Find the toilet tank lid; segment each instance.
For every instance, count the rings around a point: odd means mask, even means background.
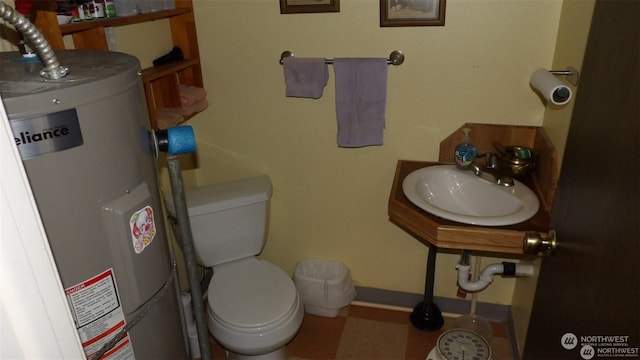
[[[272,191],[272,187],[270,179],[267,175],[262,175],[255,177],[236,180],[193,188],[189,189],[185,189],[185,195],[189,216],[195,216],[253,204],[266,201],[271,197]],[[165,193],[165,200],[167,208],[170,214],[175,215],[175,209],[173,197],[170,190]]]

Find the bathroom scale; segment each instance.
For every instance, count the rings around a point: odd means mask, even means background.
[[[472,331],[464,329],[450,329],[441,334],[438,339],[436,345],[427,356],[427,360],[490,360],[492,356],[492,351],[489,343],[480,335]]]

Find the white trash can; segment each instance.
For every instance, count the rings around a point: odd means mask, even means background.
[[[351,277],[350,270],[345,264],[335,261],[315,259],[306,259],[299,262],[296,266],[294,273],[294,281],[304,305],[306,313],[327,317],[336,317],[340,309],[347,306],[356,297],[356,292]]]

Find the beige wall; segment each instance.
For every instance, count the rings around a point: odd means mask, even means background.
[[[340,260],[348,265],[358,285],[421,293],[424,287],[427,248],[387,220],[387,200],[397,159],[437,160],[439,142],[465,122],[542,125],[544,106],[527,83],[533,69],[551,66],[561,7],[561,1],[451,0],[447,2],[446,27],[379,28],[379,2],[374,0],[342,0],[340,13],[280,15],[277,1],[194,1],[205,84],[211,103],[210,108],[190,121],[197,132],[199,167],[196,171],[198,182],[204,184],[263,173],[270,174],[274,184],[270,236],[262,256],[292,272],[297,261],[309,257]],[[291,50],[301,57],[386,57],[394,48],[404,51],[407,58],[402,66],[389,68],[387,123],[384,146],[355,149],[337,148],[333,72],[320,100],[285,98],[282,68],[278,63],[281,51]],[[457,253],[438,256],[435,293],[439,296],[455,297]],[[511,304],[514,281],[498,279],[479,295],[480,301]]]

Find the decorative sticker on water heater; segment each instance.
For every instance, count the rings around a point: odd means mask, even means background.
[[[151,206],[147,206],[142,209],[134,212],[130,219],[130,227],[134,251],[138,254],[142,253],[145,248],[151,244],[156,234],[156,229],[154,217],[154,212]]]

